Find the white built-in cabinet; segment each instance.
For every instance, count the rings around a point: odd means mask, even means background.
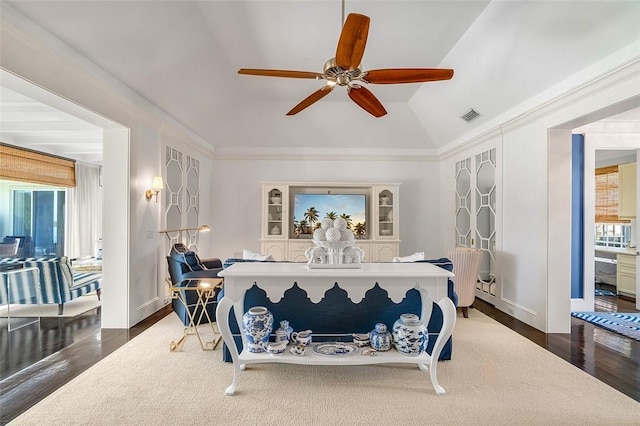
[[[619,217],[625,219],[635,218],[637,214],[636,210],[637,190],[636,178],[637,174],[636,162],[618,165],[620,199],[619,200]]]
[[[636,162],[632,163],[622,164],[618,166],[619,180],[619,217],[622,219],[635,219],[637,216],[636,208],[637,198],[637,173]],[[636,297],[636,256],[633,254],[617,254],[616,283],[617,291],[625,296]]]
[[[617,254],[616,283],[616,289],[618,293],[632,297],[636,297],[636,257],[632,254]]]
[[[261,242],[261,252],[272,256],[276,260],[284,260],[296,262],[306,262],[305,250],[313,246],[312,240],[295,235],[292,231],[291,223],[293,219],[291,205],[291,195],[301,188],[328,188],[332,191],[339,193],[343,188],[357,188],[367,194],[368,206],[368,219],[369,223],[367,235],[360,239],[356,239],[356,246],[362,249],[365,254],[364,262],[390,262],[394,257],[399,256],[399,184],[330,183],[322,183],[310,182],[303,183],[281,182],[262,183]]]

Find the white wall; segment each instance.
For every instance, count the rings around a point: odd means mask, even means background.
[[[222,258],[230,257],[243,249],[260,250],[261,181],[324,182],[383,182],[400,183],[400,255],[407,255],[423,250],[428,257],[439,257],[444,255],[447,248],[440,239],[439,213],[442,209],[453,210],[453,205],[444,203],[440,196],[439,173],[438,163],[433,161],[329,161],[308,159],[294,160],[228,160],[220,159],[213,162],[213,180],[216,184],[211,202],[212,215],[214,226],[205,238],[213,238],[213,255]]]
[[[470,146],[445,155],[442,164],[442,199],[453,197],[453,168],[456,161],[473,154],[480,148],[473,144],[491,145],[492,134],[499,134],[494,143],[502,148],[502,181],[502,223],[498,229],[501,246],[498,254],[500,265],[498,293],[495,304],[497,308],[509,313],[526,323],[546,332],[566,333],[570,331],[570,208],[560,209],[549,206],[549,200],[561,200],[571,194],[570,169],[571,165],[570,152],[566,145],[570,143],[571,129],[598,119],[640,106],[640,61],[627,62],[611,72],[603,73],[581,86],[568,90],[566,85],[550,100],[537,102],[505,114],[502,122],[495,122],[492,131],[486,130],[484,134],[459,142],[459,146]],[[440,213],[444,235],[453,235],[454,223],[450,213],[444,210]],[[565,131],[548,132],[554,128]],[[585,157],[593,156],[592,152]]]
[[[144,194],[151,184],[153,176],[160,174],[165,143],[175,146],[191,146],[201,158],[213,155],[204,142],[116,80],[28,21],[3,9],[0,28],[1,49],[0,64],[3,69],[39,86],[43,87],[76,104],[92,111],[102,127],[108,120],[98,120],[99,116],[108,117],[111,124],[105,131],[105,183],[103,246],[104,252],[103,275],[103,328],[129,328],[159,309],[165,304],[165,283],[159,280],[159,268],[164,266],[164,253],[159,252],[161,237],[157,232],[160,227],[161,212],[160,205],[146,200]],[[203,161],[204,168],[210,167],[211,162]]]

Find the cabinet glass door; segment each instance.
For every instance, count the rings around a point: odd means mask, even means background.
[[[378,237],[394,237],[394,196],[392,192],[385,189],[378,193],[378,218],[377,216],[378,224]]]
[[[268,191],[267,196],[267,234],[270,236],[281,236],[283,233],[283,204],[282,191],[276,188],[275,188]]]

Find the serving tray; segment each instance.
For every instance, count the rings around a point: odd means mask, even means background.
[[[325,356],[348,356],[354,354],[358,352],[358,348],[355,344],[342,342],[329,342],[325,343],[320,343],[314,346],[313,349],[314,353]]]

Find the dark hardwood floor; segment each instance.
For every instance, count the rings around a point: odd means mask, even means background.
[[[587,322],[576,318],[571,317],[571,334],[562,334],[544,333],[496,309],[491,305],[477,298],[474,307],[492,318],[517,332],[537,344],[619,391],[640,402],[640,342],[624,336],[611,332]],[[595,311],[612,312],[638,312],[635,308],[635,301],[621,297],[611,296],[596,296]]]
[[[1,356],[0,381],[0,425],[4,425],[145,330],[172,311],[168,306],[129,330],[100,329],[99,308],[76,318],[43,318],[39,326],[28,326],[8,333],[5,326],[0,327]],[[475,308],[607,384],[640,402],[640,342],[609,332],[578,319],[572,318],[571,334],[545,334],[496,309],[492,305],[477,299]],[[606,311],[637,312],[633,301],[613,296],[597,296],[596,301],[596,310]]]
[[[42,318],[39,326],[35,324],[23,327],[11,332],[7,331],[6,322],[0,324],[0,425],[4,425],[68,382],[147,329],[172,311],[169,305],[130,329],[100,329],[100,307],[74,318]]]

